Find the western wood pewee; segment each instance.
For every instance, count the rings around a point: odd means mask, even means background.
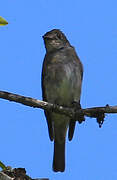
[[[73,107],[74,101],[78,106],[76,107],[80,108],[80,101],[81,89],[83,73],[83,69],[82,64],[78,56],[77,55],[73,46],[71,46],[65,35],[59,30],[57,29],[53,29],[45,34],[43,37],[46,50],[46,54],[44,59],[42,73],[42,90],[43,100],[48,102],[66,107]],[[49,135],[51,141],[54,140],[54,148],[53,167],[53,171],[57,172],[59,171],[63,172],[65,169],[65,144],[66,134],[68,126],[69,126],[69,131],[68,136],[69,140],[71,140],[73,136],[75,125],[75,120],[72,120],[68,117],[67,116],[50,111],[45,110],[45,115],[47,120]]]

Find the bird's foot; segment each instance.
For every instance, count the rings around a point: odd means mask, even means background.
[[[85,121],[84,114],[83,114],[80,102],[73,101],[72,104],[72,105],[74,109],[75,114],[75,118],[79,123],[83,123],[81,122]]]

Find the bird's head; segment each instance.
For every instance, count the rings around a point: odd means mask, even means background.
[[[66,37],[61,31],[57,29],[54,29],[46,33],[43,37],[45,45],[46,51],[48,52],[56,50],[62,48],[66,46],[70,46],[70,44]]]

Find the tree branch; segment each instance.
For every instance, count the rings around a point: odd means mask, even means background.
[[[50,180],[47,178],[39,178],[33,179],[26,174],[26,172],[25,168],[13,168],[9,167],[11,168],[8,167],[7,169],[0,171],[0,180]]]
[[[36,108],[40,108],[45,110],[49,110],[62,114],[64,114],[72,118],[76,118],[82,115],[84,115],[90,117],[98,118],[99,116],[99,114],[112,113],[117,113],[117,106],[111,106],[107,105],[104,107],[95,107],[83,109],[81,109],[76,112],[74,109],[75,108],[69,108],[61,106],[60,106],[46,102],[29,97],[22,96],[17,94],[10,93],[5,91],[0,91],[0,98],[15,102],[20,103],[24,105]],[[103,118],[104,120],[104,116],[100,118]]]

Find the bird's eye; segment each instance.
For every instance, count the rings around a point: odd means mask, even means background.
[[[57,36],[60,40],[61,38],[61,34],[59,33],[57,33]]]

